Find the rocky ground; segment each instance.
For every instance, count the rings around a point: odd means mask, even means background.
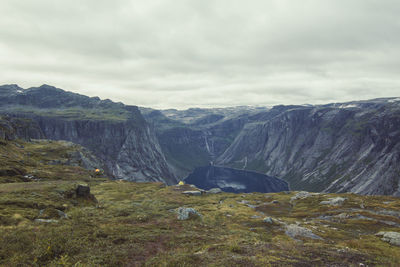
[[[190,185],[166,186],[160,183],[137,183],[107,180],[92,169],[85,169],[76,157],[79,147],[69,143],[44,141],[29,143],[17,141],[8,141],[1,145],[0,208],[0,266],[7,266],[325,266],[400,266],[400,198],[388,196],[364,196],[353,194],[323,194],[303,192],[259,193],[236,194],[232,193],[223,193],[218,190],[202,191]],[[26,153],[31,153],[31,162],[18,165]],[[12,172],[6,172],[10,166],[19,166]]]

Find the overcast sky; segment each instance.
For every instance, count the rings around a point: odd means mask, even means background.
[[[149,0],[143,1],[111,0],[0,0],[0,84],[16,83],[24,88],[48,84],[71,91],[132,104],[157,108],[220,107],[224,106],[323,103],[391,96],[400,96],[400,4],[399,0],[234,0]]]

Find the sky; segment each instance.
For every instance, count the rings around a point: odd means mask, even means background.
[[[269,106],[279,104],[316,104],[385,97],[400,97],[400,2],[396,0],[246,0],[135,0],[0,0],[0,84],[17,84],[24,88],[49,84],[69,91],[123,102],[129,104],[157,108],[221,107],[244,105]]]

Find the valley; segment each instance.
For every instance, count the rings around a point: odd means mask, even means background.
[[[70,93],[50,86],[26,89],[0,85],[0,266],[298,266],[398,266],[400,262],[399,138],[400,102],[393,99],[379,99],[347,104],[332,104],[320,106],[277,106],[269,108],[244,107],[223,109],[159,110],[145,109]]]
[[[400,199],[392,196],[364,196],[350,193],[335,194],[299,192],[261,193],[245,193],[207,192],[202,194],[190,195],[184,192],[201,191],[189,184],[168,186],[162,183],[146,182],[138,183],[121,180],[113,181],[92,169],[97,162],[79,146],[68,142],[45,140],[28,142],[19,140],[9,141],[2,140],[0,147],[1,164],[0,191],[0,266],[204,266],[361,266],[396,266],[400,264],[400,236],[398,232],[400,225]],[[25,165],[14,165],[22,160]],[[81,153],[86,156],[77,158]]]

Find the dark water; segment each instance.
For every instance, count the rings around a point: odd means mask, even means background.
[[[227,192],[241,193],[256,192],[268,193],[273,192],[288,191],[289,189],[287,182],[277,178],[254,172],[222,167],[211,166],[197,167],[189,176],[184,179],[186,183],[195,185],[199,188],[206,190],[213,188],[220,188],[222,191]]]

